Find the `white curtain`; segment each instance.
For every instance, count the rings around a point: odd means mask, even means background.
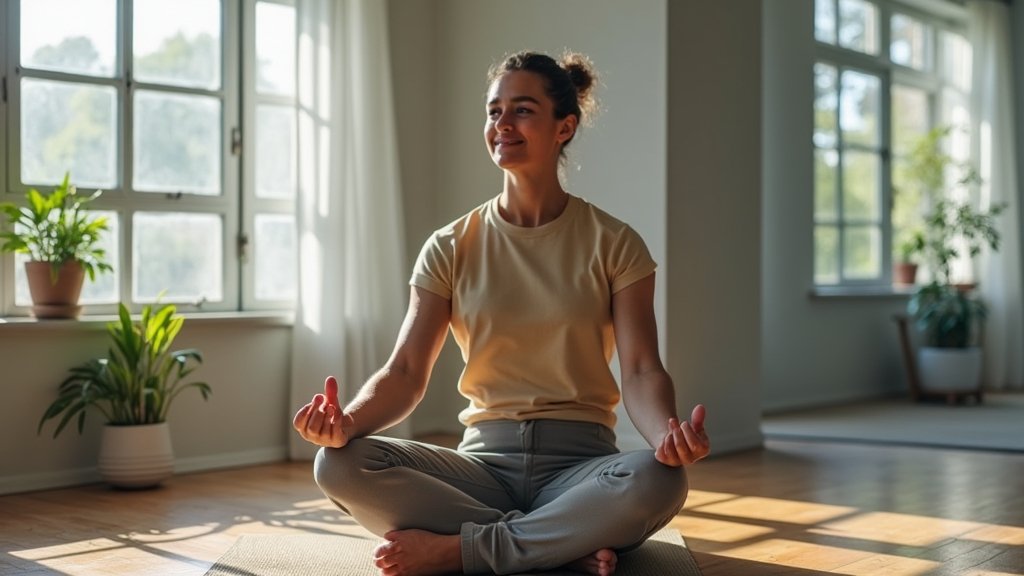
[[[972,105],[975,139],[975,156],[983,182],[980,188],[978,202],[982,208],[1005,201],[1009,206],[997,220],[1001,236],[1000,250],[996,253],[984,252],[979,261],[979,288],[990,308],[985,331],[985,386],[996,389],[1024,388],[1024,318],[1019,207],[1020,197],[1016,174],[1016,151],[1010,9],[1003,1],[975,0],[969,4],[970,24],[969,35],[973,51],[972,74]]]
[[[351,398],[364,380],[383,364],[389,355],[406,306],[407,288],[396,135],[393,113],[386,3],[378,0],[298,0],[299,27],[299,137],[299,195],[297,220],[299,243],[299,297],[294,328],[289,416],[322,389],[326,375],[336,375],[341,385],[341,402]],[[311,459],[316,449],[291,432],[290,453],[293,459]],[[407,425],[391,432],[407,436]]]

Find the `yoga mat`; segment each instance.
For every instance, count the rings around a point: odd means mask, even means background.
[[[369,535],[361,536],[310,534],[286,534],[282,535],[242,535],[205,575],[208,576],[376,576],[380,573],[371,563],[372,551],[382,540]],[[700,571],[679,533],[672,529],[663,529],[637,549],[619,557],[616,576],[700,576]],[[576,572],[543,572],[547,576],[564,575],[580,576]]]

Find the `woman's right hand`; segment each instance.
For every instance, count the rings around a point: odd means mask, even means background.
[[[302,407],[293,418],[293,426],[304,439],[316,445],[325,447],[340,448],[345,446],[349,440],[354,422],[351,416],[343,412],[338,399],[338,383],[332,375],[325,380],[324,394],[316,394],[311,401]]]

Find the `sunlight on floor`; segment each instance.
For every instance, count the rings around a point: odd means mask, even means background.
[[[741,496],[725,493],[691,490],[684,512],[670,524],[681,532],[691,548],[706,554],[768,564],[854,576],[885,574],[889,576],[924,576],[944,568],[942,548],[959,550],[1010,549],[1024,545],[1024,528],[869,510],[785,499]],[[1006,572],[965,568],[960,574],[975,576],[1020,576],[1020,571]]]
[[[118,534],[116,538],[100,538],[76,541],[50,546],[8,551],[10,555],[19,559],[34,562],[42,569],[50,570],[54,573],[86,576],[116,574],[200,575],[243,534],[329,533],[346,534],[363,534],[362,529],[352,522],[326,499],[296,501],[289,508],[268,512],[261,521],[246,515],[236,515],[231,523],[210,522],[164,530],[152,530]],[[0,561],[0,573],[4,573],[4,565]]]
[[[670,525],[681,532],[698,556],[806,571],[815,574],[827,572],[851,576],[925,576],[947,572],[950,568],[945,562],[950,551],[982,554],[1024,547],[1024,528],[870,510],[780,498],[754,497],[722,492],[691,490],[685,510]],[[113,536],[11,551],[12,556],[58,573],[86,576],[105,574],[149,573],[178,576],[200,575],[243,534],[329,533],[359,535],[366,532],[336,509],[326,498],[298,500],[285,507],[253,515],[239,514],[226,523],[214,522],[117,534]],[[986,570],[965,565],[958,573],[967,576],[1021,576],[1018,568],[997,562]]]

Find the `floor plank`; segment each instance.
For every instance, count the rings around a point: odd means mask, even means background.
[[[827,574],[903,576],[937,576],[951,574],[1002,576],[1024,575],[1024,454],[780,441],[769,441],[764,449],[712,458],[690,468],[690,498],[671,526],[681,530],[706,576],[749,574],[804,576]],[[156,490],[125,492],[97,485],[0,497],[0,574],[99,576],[143,575],[199,576],[242,534],[303,532],[360,534],[363,530],[323,498],[312,481],[309,462],[279,464],[176,476]]]

